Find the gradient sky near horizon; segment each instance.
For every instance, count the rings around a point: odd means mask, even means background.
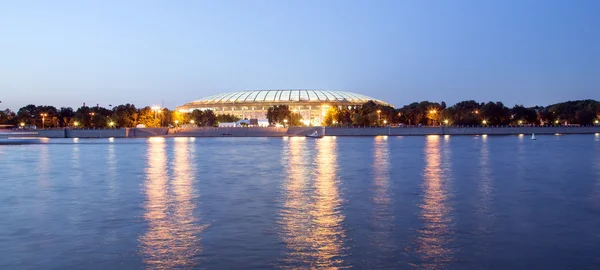
[[[562,101],[591,98],[600,99],[600,0],[557,1],[550,0],[460,1],[368,1],[328,0],[278,1],[274,0],[124,1],[0,1],[0,108],[16,109],[27,104],[79,107],[83,103],[104,106],[131,103],[141,106],[163,103],[170,108],[205,96],[222,92],[259,89],[323,89],[356,92],[387,101],[398,106],[421,100],[446,101],[449,105],[461,100],[502,101],[507,105],[546,105]]]

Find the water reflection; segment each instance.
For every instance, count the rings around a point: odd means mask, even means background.
[[[284,155],[287,159],[287,164],[283,165],[288,168],[288,178],[284,185],[285,202],[281,214],[282,237],[286,245],[287,253],[284,259],[284,264],[294,266],[304,263],[311,258],[312,253],[309,248],[311,239],[310,230],[311,226],[310,211],[310,204],[308,191],[309,171],[307,168],[307,158],[306,151],[304,151],[305,141],[298,138],[293,137],[288,139],[289,142],[284,143]]]
[[[394,218],[392,210],[393,203],[389,193],[390,192],[389,173],[390,168],[389,155],[389,145],[386,138],[376,137],[374,141],[374,147],[373,170],[374,172],[373,195],[372,199],[374,207],[372,222],[374,230],[373,239],[374,244],[381,250],[376,253],[380,256],[387,256],[387,254],[382,254],[381,251],[391,249],[393,245],[390,238],[393,233],[393,222]]]
[[[113,144],[108,144],[107,164],[108,176],[109,196],[114,197],[116,190],[117,165],[116,155],[115,150],[115,145]]]
[[[193,268],[199,265],[198,256],[201,251],[198,235],[204,228],[198,224],[199,220],[194,216],[196,193],[193,183],[195,176],[194,172],[190,167],[191,160],[190,156],[194,152],[187,147],[194,147],[183,140],[176,140],[174,148],[175,157],[171,165],[174,169],[172,182],[168,182],[166,146],[164,140],[153,138],[149,140],[149,146],[147,156],[148,162],[146,183],[144,188],[147,198],[144,217],[148,223],[148,232],[140,238],[142,252],[144,256],[144,261],[149,267],[162,269],[167,268]]]
[[[340,212],[341,203],[338,188],[336,156],[336,144],[333,138],[324,138],[315,142],[317,150],[315,178],[312,187],[309,182],[312,170],[307,166],[306,155],[304,150],[305,140],[290,138],[287,146],[288,158],[289,178],[284,185],[285,197],[281,225],[282,239],[285,243],[287,251],[282,268],[339,268],[345,266],[344,257],[344,246],[345,235],[342,225],[345,216]]]
[[[314,244],[319,252],[317,257],[316,266],[320,268],[328,268],[344,266],[343,257],[343,246],[345,235],[342,226],[345,216],[340,212],[340,207],[342,202],[338,192],[337,165],[336,161],[337,157],[336,141],[329,138],[325,138],[317,141],[317,171],[315,184],[314,186],[316,195],[314,195],[315,207],[312,214],[316,227]]]
[[[478,205],[478,213],[481,217],[490,215],[490,208],[492,188],[490,168],[489,159],[489,147],[487,138],[482,138],[480,148],[480,162],[479,166],[480,170],[480,180],[478,183],[478,192],[480,197],[480,201]],[[479,228],[485,232],[488,232],[486,228],[486,224],[480,224],[484,227]]]
[[[444,175],[448,175],[443,166],[440,140],[439,136],[430,136],[426,137],[425,156],[426,165],[424,171],[423,196],[423,200],[420,206],[420,218],[423,223],[423,227],[419,231],[419,236],[417,240],[418,249],[417,251],[421,260],[419,266],[426,269],[437,269],[444,268],[447,263],[451,261],[454,251],[450,246],[453,235],[450,213],[452,209],[448,204],[448,190],[449,186]],[[448,147],[445,147],[444,158],[449,158]]]

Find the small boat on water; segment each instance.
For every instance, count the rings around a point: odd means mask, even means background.
[[[323,138],[324,135],[318,133],[320,132],[317,131],[313,131],[313,132],[307,135],[306,136],[306,137],[315,138]]]
[[[532,132],[531,140],[536,140],[535,134],[533,133]]]

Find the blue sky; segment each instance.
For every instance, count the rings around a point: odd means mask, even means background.
[[[482,101],[499,100],[506,104],[545,105],[561,101],[590,98],[600,100],[600,0],[556,1],[549,0],[459,1],[348,1],[291,1],[226,1],[222,0],[170,1],[0,1],[0,108],[16,109],[30,103],[77,107],[84,103],[101,105],[131,103],[141,106],[163,103],[170,108],[192,100],[220,92],[259,89],[325,89],[358,92],[399,105],[421,100],[444,101],[450,104],[467,99]]]

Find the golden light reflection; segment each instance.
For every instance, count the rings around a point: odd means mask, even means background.
[[[341,201],[337,187],[336,140],[326,137],[314,142],[317,150],[316,161],[309,157],[305,148],[308,142],[303,138],[291,137],[285,145],[288,173],[289,177],[284,185],[285,200],[281,215],[281,236],[286,246],[286,251],[281,268],[327,268],[334,269],[344,267],[344,254],[343,249],[345,234],[342,225],[345,216],[340,212]],[[316,172],[312,171],[311,164],[316,164]],[[311,186],[311,179],[314,175],[314,181]]]
[[[108,176],[107,180],[109,188],[109,195],[114,196],[116,189],[117,165],[115,149],[115,145],[113,144],[109,144],[108,147],[107,162],[107,166]]]
[[[390,237],[393,232],[393,222],[394,218],[392,209],[393,203],[389,193],[390,193],[389,172],[390,168],[389,153],[389,145],[387,141],[379,137],[375,137],[374,144],[373,170],[374,170],[373,196],[372,200],[374,205],[374,209],[372,221],[374,229],[373,241],[375,245],[381,248],[391,248]]]
[[[423,201],[420,207],[420,218],[423,223],[423,227],[419,231],[419,236],[417,240],[418,252],[421,258],[420,266],[426,269],[433,269],[444,268],[447,262],[452,261],[453,250],[448,246],[452,237],[451,219],[449,215],[452,209],[447,202],[447,186],[445,182],[447,172],[442,168],[442,158],[440,138],[436,136],[428,136],[426,140],[425,153],[425,159],[426,165],[424,170],[423,197]]]
[[[150,138],[147,156],[148,160],[147,179],[144,187],[147,198],[144,217],[148,223],[148,231],[140,238],[141,250],[144,256],[144,261],[149,268],[163,269],[182,268],[193,268],[199,266],[198,255],[202,251],[198,236],[205,227],[200,225],[194,214],[195,206],[194,200],[197,196],[193,185],[194,173],[190,166],[190,156],[193,152],[189,148],[187,140],[176,140],[174,148],[175,157],[171,165],[174,169],[173,179],[170,184],[168,180],[167,167],[166,143],[162,140]]]
[[[318,251],[315,266],[319,268],[338,268],[344,266],[343,255],[343,247],[345,235],[342,225],[345,217],[340,211],[340,207],[342,202],[338,192],[337,165],[337,161],[336,140],[325,138],[317,141],[317,155],[316,159],[317,165],[317,172],[314,185],[315,193],[313,196],[315,206],[312,211],[313,220],[316,226],[314,234],[313,245]]]
[[[490,207],[492,195],[492,182],[490,170],[490,160],[489,147],[486,137],[481,142],[480,155],[479,159],[480,161],[479,167],[480,171],[480,178],[477,184],[477,187],[479,195],[479,202],[477,206],[477,210],[479,233],[489,233],[491,228],[492,216]]]

